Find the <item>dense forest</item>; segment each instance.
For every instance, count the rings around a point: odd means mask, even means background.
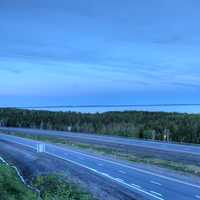
[[[194,114],[169,113],[161,112],[147,112],[137,111],[115,112],[97,113],[93,114],[89,113],[61,112],[39,111],[12,109],[0,109],[0,126],[33,128],[57,130],[79,132],[85,132],[101,134],[114,135],[129,137],[143,138],[147,139],[171,141],[193,143],[200,143],[200,115]]]

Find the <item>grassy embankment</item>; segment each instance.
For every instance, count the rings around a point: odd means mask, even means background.
[[[72,146],[77,148],[84,149],[103,155],[107,155],[124,160],[129,160],[127,161],[133,162],[149,164],[174,170],[187,173],[194,175],[200,176],[200,166],[188,164],[185,164],[177,162],[162,159],[158,159],[153,157],[147,156],[142,156],[135,153],[127,153],[113,149],[109,148],[109,147],[92,144],[88,144],[84,143],[74,142],[60,138],[58,138],[46,136],[29,135],[24,133],[16,132],[9,132],[9,134],[22,137],[31,139],[36,140],[48,142],[65,145],[68,146]]]
[[[3,200],[58,200],[92,200],[92,199],[91,195],[85,192],[76,186],[70,183],[67,183],[61,176],[55,175],[51,175],[39,176],[35,178],[32,184],[32,186],[40,190],[40,196],[35,192],[30,189],[25,185],[21,182],[20,178],[17,175],[16,171],[12,168],[5,164],[0,162],[0,199]]]
[[[3,200],[37,200],[37,194],[35,193],[24,185],[21,181],[19,177],[17,175],[16,171],[10,167],[2,163],[0,163],[0,199]]]

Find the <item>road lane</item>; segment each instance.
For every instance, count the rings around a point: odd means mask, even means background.
[[[78,133],[67,132],[57,131],[44,130],[32,129],[18,128],[14,128],[0,127],[0,130],[7,131],[16,131],[28,134],[36,135],[57,136],[72,139],[74,139],[78,141],[85,141],[103,143],[110,144],[114,144],[132,146],[141,147],[160,150],[165,151],[171,152],[184,153],[194,155],[200,155],[200,145],[195,145],[170,143],[154,141],[149,141],[130,138],[117,137],[111,136],[102,136],[94,134]]]
[[[77,151],[67,148],[60,147],[52,144],[45,143],[46,145],[46,153],[48,154],[72,163],[81,167],[85,168],[98,175],[106,178],[119,184],[124,187],[125,187],[134,192],[138,192],[148,199],[169,200],[177,199],[184,200],[190,200],[196,199],[200,194],[200,185],[195,184],[163,175],[154,173],[141,169],[131,166],[106,159],[97,157],[83,152]],[[0,140],[4,140],[22,145],[32,149],[36,150],[37,146],[40,142],[8,135],[0,134]],[[125,173],[120,173],[122,171]]]

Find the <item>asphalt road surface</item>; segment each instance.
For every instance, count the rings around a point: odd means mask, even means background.
[[[6,134],[0,134],[0,140],[18,144],[36,150],[38,149],[38,144],[45,144],[45,153],[49,155],[69,162],[73,164],[83,168],[105,178],[109,181],[112,181],[129,190],[143,195],[144,199],[155,200],[195,200],[200,199],[200,185],[198,184],[158,173],[148,171],[143,169],[119,162],[100,157],[94,156],[86,153],[82,151],[74,150],[67,148],[63,148],[52,144],[35,141],[14,136],[4,135]]]
[[[174,152],[187,154],[200,156],[200,145],[191,145],[187,144],[187,145],[172,143],[161,142],[141,140],[138,139],[117,137],[111,136],[102,136],[93,134],[66,132],[59,131],[41,130],[34,129],[14,128],[8,128],[0,127],[0,130],[7,131],[16,131],[26,133],[26,134],[39,135],[56,136],[63,137],[80,141],[84,141],[100,143],[111,144],[128,145],[126,146],[141,147],[148,148],[158,150],[170,152]]]

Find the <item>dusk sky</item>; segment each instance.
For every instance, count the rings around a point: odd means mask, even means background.
[[[44,1],[36,0],[0,0],[0,106],[21,106],[75,104],[141,104],[174,103],[200,103],[200,0],[104,0],[48,0]]]

